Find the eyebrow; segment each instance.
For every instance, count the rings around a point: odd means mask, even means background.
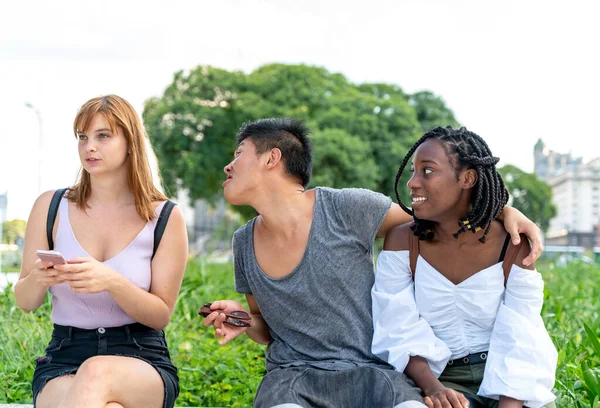
[[[95,130],[96,134],[98,132],[111,132],[111,129],[107,128],[101,128],[103,129],[99,129]],[[78,131],[77,134],[78,135],[86,135],[86,132],[82,132]]]
[[[439,164],[434,160],[428,159],[422,159],[424,160],[419,160],[419,163],[428,163],[437,164],[435,165]],[[414,165],[415,162],[413,160],[412,164]]]

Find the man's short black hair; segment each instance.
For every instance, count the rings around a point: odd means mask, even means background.
[[[244,123],[237,134],[236,140],[238,145],[246,139],[250,139],[254,143],[257,153],[260,154],[277,147],[281,152],[284,165],[287,173],[298,179],[301,184],[306,188],[309,183],[312,170],[312,144],[309,138],[310,130],[302,121],[291,118],[267,118]]]

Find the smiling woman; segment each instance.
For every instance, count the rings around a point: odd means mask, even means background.
[[[469,207],[458,223],[460,228],[455,234],[479,228],[486,228],[480,240],[484,242],[494,220],[500,213],[508,200],[508,194],[500,174],[494,170],[499,159],[493,156],[486,142],[481,138],[463,128],[459,131],[437,128],[425,134],[413,147],[406,156],[397,175],[395,187],[399,203],[405,211],[414,216],[416,233],[425,237],[433,238],[433,229],[431,223],[436,221],[436,214],[427,214],[427,208],[437,208],[443,218],[449,206],[461,202]],[[402,202],[398,193],[398,181],[409,159],[418,149],[419,153],[411,165],[413,175],[408,184],[413,202],[413,210],[408,209]],[[425,203],[429,199],[442,201],[441,206],[433,207],[431,202]],[[431,194],[422,195],[428,189],[432,189]],[[443,195],[436,189],[444,189]]]
[[[396,190],[401,207],[414,218],[414,224],[396,227],[386,237],[383,251],[378,258],[376,280],[372,291],[374,328],[373,352],[410,376],[425,393],[427,407],[450,406],[454,408],[473,407],[530,407],[553,406],[553,388],[557,354],[540,317],[543,300],[543,281],[541,275],[522,262],[530,248],[524,236],[519,245],[510,245],[510,236],[496,219],[507,202],[508,194],[495,166],[498,161],[482,138],[468,130],[438,127],[425,134],[411,149],[403,160],[396,178]],[[412,199],[412,210],[403,204],[398,193],[398,180],[412,156],[411,177],[408,183]]]
[[[21,275],[15,286],[16,305],[27,312],[42,306],[47,290],[52,296],[52,320],[54,327],[45,355],[37,358],[32,387],[35,407],[120,407],[125,406],[172,407],[179,392],[177,370],[171,361],[163,330],[169,322],[181,284],[187,258],[187,235],[181,211],[161,193],[153,181],[146,148],[146,133],[137,114],[127,101],[113,94],[88,100],[80,109],[74,121],[74,129],[82,168],[78,182],[64,193],[48,191],[40,196],[33,207],[26,230]],[[37,258],[36,250],[59,250],[68,264],[58,265]]]

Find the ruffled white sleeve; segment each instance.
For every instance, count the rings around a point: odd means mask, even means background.
[[[448,347],[434,335],[433,331],[428,323],[420,317],[416,305],[414,293],[414,286],[410,269],[409,251],[382,251],[378,258],[375,283],[372,289],[372,302],[374,331],[372,351],[375,355],[394,366],[396,370],[403,372],[408,364],[410,356],[420,356],[426,359],[434,375],[438,378],[445,367],[451,353]]]
[[[557,352],[547,332],[540,314],[543,302],[543,279],[537,271],[526,270],[513,265],[508,280],[503,301],[500,306],[493,330],[483,380],[477,395],[498,400],[501,395],[524,401],[525,406],[534,408],[541,407],[555,399],[551,391],[554,384],[557,359]]]

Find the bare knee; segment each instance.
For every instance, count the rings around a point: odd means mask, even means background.
[[[83,362],[76,375],[77,383],[78,388],[82,387],[96,390],[96,392],[100,391],[102,385],[107,385],[111,380],[111,370],[114,370],[110,360],[103,356],[94,356]]]
[[[105,408],[122,408],[126,406],[138,406],[149,407],[154,399],[162,395],[163,388],[157,385],[163,382],[158,372],[148,363],[135,358],[112,356],[94,356],[85,361],[80,367],[67,402],[65,406],[72,407],[86,406],[91,401]],[[132,384],[127,385],[134,376],[137,380]]]

